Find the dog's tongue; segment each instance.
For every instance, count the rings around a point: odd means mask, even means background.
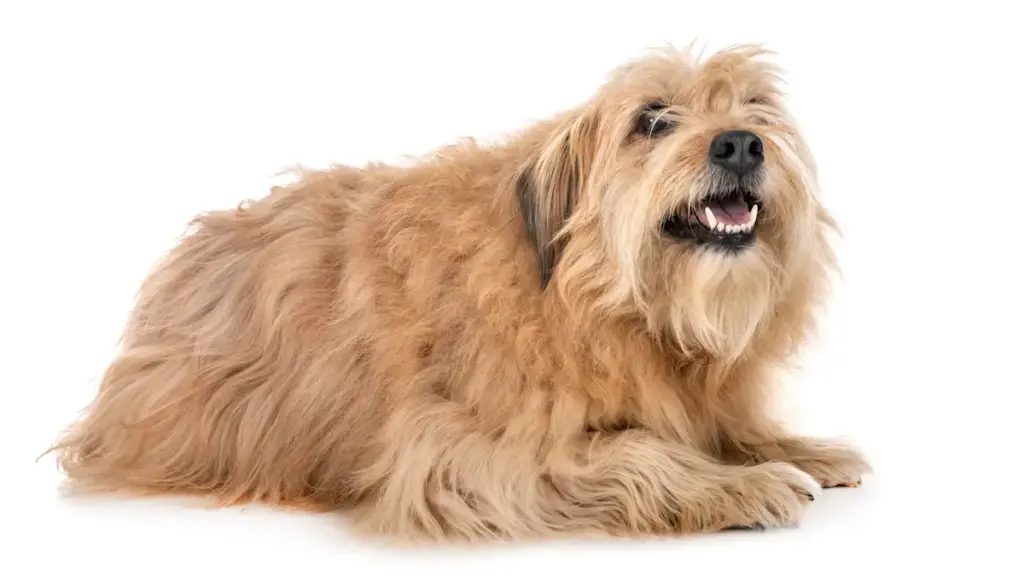
[[[726,200],[709,202],[705,206],[710,209],[718,223],[727,225],[743,225],[749,222],[750,212],[746,202],[739,198],[732,198]],[[709,227],[709,222],[704,207],[700,207],[696,213],[697,218],[705,227]]]

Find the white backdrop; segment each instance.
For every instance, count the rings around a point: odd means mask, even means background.
[[[1019,209],[1024,208],[1021,58],[1016,8],[976,0],[953,9],[936,3],[624,2],[562,3],[551,1],[514,3],[362,2],[3,2],[0,6],[0,343],[2,477],[5,581],[101,577],[105,580],[338,579],[670,579],[848,580],[880,575],[976,574],[983,580],[1022,578],[1016,555],[1023,516],[1020,499],[1022,294]],[[798,529],[732,534],[662,542],[566,543],[460,550],[398,551],[372,547],[349,536],[343,517],[276,513],[260,507],[211,511],[177,501],[70,501],[59,498],[53,458],[34,459],[90,399],[116,343],[139,281],[194,214],[265,193],[279,171],[296,164],[356,163],[419,154],[465,136],[492,137],[568,107],[590,94],[610,68],[650,47],[696,40],[710,47],[761,41],[779,53],[793,106],[818,157],[827,202],[846,232],[838,248],[844,269],[818,340],[788,387],[793,418],[812,433],[849,435],[866,450],[877,471],[860,490],[829,490]]]

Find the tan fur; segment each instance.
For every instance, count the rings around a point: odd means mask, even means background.
[[[757,48],[739,47],[699,60],[684,51],[664,50],[619,68],[588,103],[488,147],[471,142],[444,149],[411,167],[373,165],[306,172],[296,184],[233,210],[206,214],[144,283],[118,355],[85,415],[54,448],[73,488],[85,491],[149,491],[206,494],[226,504],[253,501],[326,510],[352,508],[362,530],[407,539],[517,539],[581,534],[658,535],[797,523],[818,486],[854,484],[869,467],[849,446],[787,434],[767,413],[776,372],[792,358],[811,330],[833,260],[826,237],[834,223],[818,201],[813,158],[783,106],[776,73]],[[664,216],[713,187],[707,159],[708,142],[719,130],[747,128],[762,136],[766,153],[765,210],[754,247],[733,255],[667,240],[658,229]],[[631,135],[639,109],[652,100],[667,104],[678,128],[663,138]]]

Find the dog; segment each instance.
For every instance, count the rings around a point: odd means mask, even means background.
[[[257,502],[316,511],[347,511],[357,532],[396,540],[455,541],[517,540],[571,536],[670,536],[736,529],[796,526],[824,487],[857,486],[871,469],[860,450],[843,441],[794,435],[770,411],[778,375],[806,343],[838,262],[828,240],[840,229],[819,198],[816,164],[784,101],[781,71],[766,48],[738,45],[704,56],[673,48],[650,51],[616,67],[586,102],[486,146],[472,139],[449,145],[404,166],[381,163],[302,171],[296,180],[231,209],[201,214],[142,284],[116,356],[105,372],[96,398],[51,448],[72,491],[194,494],[223,505]]]

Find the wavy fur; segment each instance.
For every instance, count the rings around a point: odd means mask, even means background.
[[[374,165],[305,172],[295,184],[233,210],[206,213],[145,281],[124,336],[120,353],[104,374],[97,398],[54,448],[74,490],[177,492],[208,495],[223,503],[257,501],[322,510],[353,508],[361,530],[408,539],[516,539],[567,534],[656,535],[795,523],[818,487],[857,482],[868,465],[844,444],[789,435],[768,413],[775,372],[790,361],[811,330],[833,260],[826,236],[834,224],[818,200],[813,159],[782,104],[777,72],[756,48],[738,47],[699,61],[686,52],[663,50],[615,70],[590,101],[495,145],[459,144],[408,167]],[[669,211],[692,203],[718,179],[705,160],[710,138],[725,128],[748,128],[762,135],[766,149],[765,212],[755,247],[734,256],[664,239],[658,227]],[[639,109],[652,99],[667,104],[678,129],[660,141],[630,135]]]

